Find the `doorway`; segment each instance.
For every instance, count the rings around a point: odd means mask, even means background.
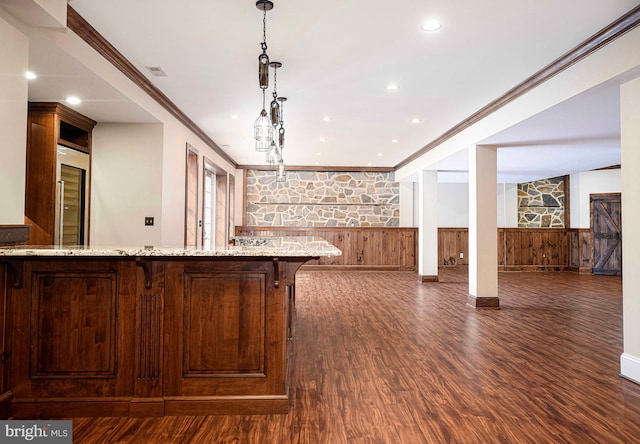
[[[622,272],[622,241],[621,218],[621,193],[608,193],[606,194],[591,194],[590,199],[591,231],[593,242],[593,263],[592,274],[621,276]]]

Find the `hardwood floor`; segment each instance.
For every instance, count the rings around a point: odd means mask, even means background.
[[[297,277],[297,305],[291,389],[292,404],[288,415],[136,418],[73,418],[74,443],[488,443],[640,443],[640,386],[618,376],[622,341],[621,279],[617,277],[554,273],[499,273],[500,310],[475,310],[466,306],[467,292],[466,275],[458,270],[442,270],[439,283],[420,283],[415,272],[369,272],[303,271]]]

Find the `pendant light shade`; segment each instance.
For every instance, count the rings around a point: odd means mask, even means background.
[[[259,152],[267,152],[271,150],[271,145],[274,139],[274,130],[270,120],[265,109],[263,109],[255,122],[254,127],[255,149]]]

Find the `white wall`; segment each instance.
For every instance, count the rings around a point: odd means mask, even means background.
[[[634,253],[640,249],[640,232],[637,222],[640,218],[640,177],[637,172],[637,167],[640,163],[640,95],[640,77],[621,86],[621,150],[622,172],[621,182],[622,186],[622,251],[629,253],[624,255],[622,264],[623,306],[623,353],[621,357],[621,375],[640,383],[640,272],[640,256]]]
[[[162,171],[161,183],[158,188],[162,199],[159,225],[160,229],[160,240],[153,244],[171,247],[180,247],[184,245],[185,175],[186,143],[192,144],[198,151],[200,156],[205,156],[226,171],[235,174],[235,167],[216,153],[197,136],[110,63],[72,32],[61,32],[53,30],[43,30],[41,37],[47,38],[55,45],[72,56],[80,63],[110,84],[117,90],[156,119],[162,126],[162,152],[155,153],[162,165],[159,171]],[[98,143],[94,139],[93,148],[100,149]],[[139,214],[131,217],[138,221]],[[92,220],[91,224],[102,222]],[[202,177],[202,167],[198,173]],[[203,210],[199,208],[199,215]]]
[[[399,227],[413,227],[414,226],[414,182],[399,182]]]
[[[161,124],[98,124],[93,131],[92,148],[90,238],[91,245],[115,245],[126,246],[161,245],[162,215],[162,190],[163,168],[162,158],[163,144],[163,129]],[[144,220],[147,216],[155,218],[154,226],[144,226]]]
[[[518,228],[518,196],[517,192],[518,188],[518,184],[503,184],[497,183],[497,210],[498,214],[497,223],[498,227],[505,228]]]
[[[605,193],[617,193],[621,192],[621,173],[620,169],[612,169],[610,170],[603,170],[583,172],[576,174],[570,176],[570,228],[590,228],[590,194]]]
[[[469,220],[469,206],[468,183],[438,183],[438,227],[446,227],[450,228],[463,227],[468,227]]]
[[[438,183],[438,227],[459,228],[468,227],[469,211],[469,206],[468,183]],[[497,184],[496,199],[497,197],[497,219],[498,227],[517,227],[518,210],[517,203],[517,184]]]
[[[0,16],[0,64],[0,133],[2,140],[0,144],[0,203],[0,224],[24,224],[24,218],[26,142],[27,112],[28,82],[25,76],[28,66],[28,56],[29,46],[28,37]]]

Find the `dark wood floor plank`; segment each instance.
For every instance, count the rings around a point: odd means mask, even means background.
[[[640,443],[640,386],[619,377],[619,357],[622,350],[622,317],[621,278],[560,273],[499,273],[500,310],[477,311],[466,306],[468,286],[464,271],[451,269],[441,271],[439,283],[420,283],[414,273],[392,272],[303,271],[297,275],[295,334],[291,387],[291,407],[288,415],[139,418],[73,418],[75,443],[406,443]]]

